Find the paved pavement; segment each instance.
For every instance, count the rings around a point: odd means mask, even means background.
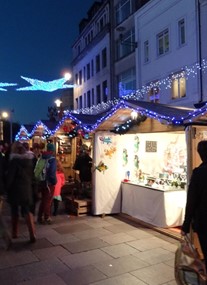
[[[28,232],[24,220],[20,220],[20,236],[17,240],[13,240],[13,247],[8,251],[4,250],[4,242],[0,238],[0,285],[63,285],[67,284],[72,285],[144,285],[176,285],[174,278],[174,253],[177,247],[178,242],[177,240],[147,228],[132,221],[129,221],[118,215],[105,216],[104,218],[95,216],[86,216],[82,217],[68,216],[62,208],[60,215],[53,218],[53,225],[36,225],[37,241],[34,245],[28,242]],[[10,218],[4,210],[5,219],[8,224],[10,223]]]

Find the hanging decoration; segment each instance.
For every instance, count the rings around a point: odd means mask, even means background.
[[[41,91],[52,92],[59,89],[73,88],[74,86],[75,85],[69,84],[71,85],[65,84],[68,80],[66,78],[62,78],[46,82],[35,79],[30,78],[21,76],[21,78],[30,83],[32,86],[18,88],[15,90],[20,91]]]
[[[0,91],[6,91],[8,90],[2,87],[16,86],[18,84],[14,83],[4,83],[0,82]]]

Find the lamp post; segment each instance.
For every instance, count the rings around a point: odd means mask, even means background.
[[[8,118],[8,116],[9,116],[7,112],[3,111],[0,113],[0,141],[3,141],[4,140],[3,127],[3,119]]]
[[[64,77],[67,81],[71,79],[72,76],[71,75],[69,72],[66,72],[64,75]]]
[[[61,119],[62,117],[62,109],[61,108],[62,100],[58,99],[56,99],[54,103],[55,103],[57,108],[58,114],[58,118]]]

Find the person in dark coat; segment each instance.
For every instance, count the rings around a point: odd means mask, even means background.
[[[33,204],[33,189],[32,185],[33,175],[33,156],[27,152],[22,143],[18,142],[14,142],[11,147],[11,150],[7,176],[6,183],[8,202],[11,208],[12,230],[12,238],[18,238],[19,209],[21,207],[24,213],[30,236],[30,241],[35,243],[36,239],[33,214],[30,211],[31,207]]]
[[[85,194],[88,195],[88,190],[89,188],[91,192],[92,170],[91,172],[92,166],[92,159],[89,155],[89,150],[87,146],[88,145],[82,145],[80,148],[80,153],[77,157],[74,164],[73,169],[79,171],[79,176],[81,183],[81,187],[82,195],[84,196]]]
[[[5,171],[4,166],[5,168],[5,160],[3,152],[3,144],[4,143],[0,142],[0,195],[4,195],[5,193],[5,187],[4,182],[5,176],[4,178]]]
[[[186,207],[185,212],[185,216],[181,231],[181,234],[184,235],[188,234],[190,231],[190,227],[192,226],[193,231],[197,233],[206,264],[207,269],[207,140],[203,140],[198,143],[197,150],[202,162],[199,166],[193,170],[188,189]]]
[[[3,152],[3,145],[0,141],[0,238],[1,236],[4,240],[6,245],[6,249],[10,249],[9,248],[11,244],[11,239],[4,221],[2,215],[2,210],[3,204],[5,200],[5,171],[4,167],[5,163],[5,158]]]

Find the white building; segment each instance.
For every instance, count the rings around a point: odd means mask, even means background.
[[[110,92],[110,34],[109,17],[109,2],[103,0],[100,2],[96,1],[88,11],[87,18],[82,20],[79,25],[79,35],[73,46],[73,63],[72,61],[74,82],[77,85],[74,89],[74,109],[77,109],[89,107],[110,100],[109,96]]]
[[[191,0],[172,0],[168,1],[158,0],[151,0],[135,13],[135,34],[138,45],[136,56],[137,82],[137,88],[143,91],[143,99],[161,103],[192,107],[196,103],[206,100],[207,96],[206,91],[206,80],[204,70],[197,68],[202,66],[202,60],[207,58],[207,45],[206,41],[207,27],[207,1]]]

